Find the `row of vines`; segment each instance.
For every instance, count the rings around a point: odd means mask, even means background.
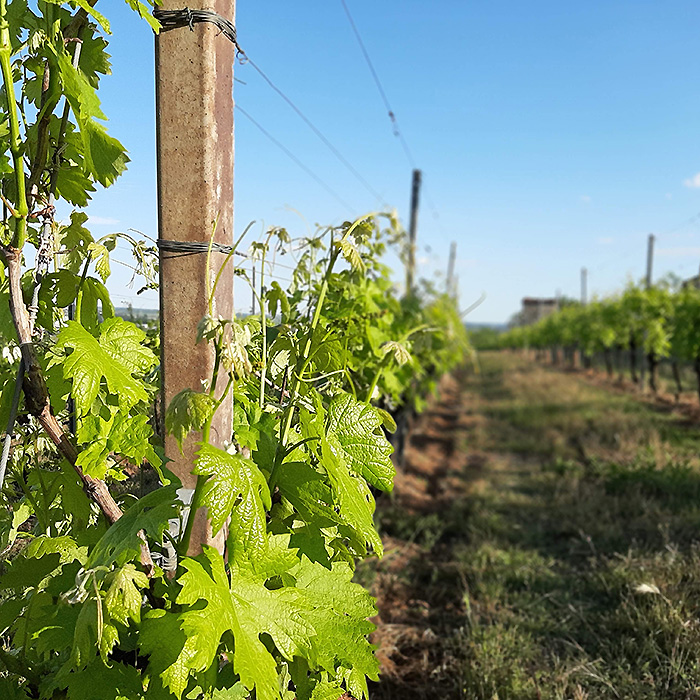
[[[567,353],[571,357],[578,351],[587,366],[596,355],[602,357],[609,375],[614,375],[615,365],[621,366],[620,358],[624,355],[633,381],[639,384],[644,368],[648,369],[650,387],[655,393],[658,389],[658,373],[660,362],[670,361],[678,394],[682,389],[679,367],[683,364],[692,364],[700,387],[700,289],[690,284],[675,289],[669,283],[649,287],[631,284],[622,294],[585,305],[572,303],[532,325],[512,328],[500,338],[503,347],[527,347],[552,352],[555,361],[559,352]]]
[[[462,360],[468,341],[454,300],[427,287],[407,296],[399,296],[381,259],[389,246],[404,247],[404,235],[394,216],[372,214],[294,241],[284,229],[271,228],[248,252],[259,260],[294,252],[296,267],[288,290],[274,283],[254,289],[261,313],[243,318],[218,318],[212,305],[198,327],[198,343],[210,344],[217,360],[206,384],[182,390],[161,417],[156,409],[160,387],[158,336],[116,316],[106,286],[111,254],[120,237],[133,248],[137,270],[153,285],[158,255],[147,244],[117,234],[95,239],[81,210],[98,186],[110,186],[129,163],[124,146],[106,132],[97,92],[101,76],[109,73],[108,22],[92,0],[0,0],[0,185],[4,210],[1,226],[0,305],[0,425],[6,426],[7,467],[0,475],[0,698],[15,699],[127,700],[189,698],[335,700],[344,693],[367,698],[367,679],[377,679],[379,666],[367,637],[375,607],[370,594],[352,581],[356,559],[383,553],[373,519],[376,493],[390,491],[395,470],[388,438],[403,410],[420,409],[440,375]],[[208,547],[195,557],[188,554],[192,528],[162,447],[166,430],[181,442],[192,432],[201,437],[192,470],[198,477],[192,508],[207,507],[214,531],[226,531],[225,552]],[[222,448],[209,440],[213,417],[228,397],[234,397],[234,421],[230,440]],[[138,471],[150,473],[155,487],[139,498],[117,485]],[[61,200],[76,209],[68,222],[58,222],[54,206]],[[149,6],[126,0],[157,31]],[[233,255],[219,255],[221,265],[233,265]],[[218,277],[209,282],[212,300]]]

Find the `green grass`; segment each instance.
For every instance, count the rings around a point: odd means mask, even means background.
[[[493,353],[481,358],[481,375],[466,378],[466,410],[478,415],[461,437],[468,451],[487,455],[483,468],[463,473],[468,494],[435,513],[407,513],[394,506],[380,505],[380,521],[386,533],[419,546],[422,553],[398,574],[398,579],[420,590],[431,605],[431,624],[440,631],[443,655],[452,661],[433,675],[434,695],[427,684],[415,697],[461,697],[487,700],[684,699],[700,697],[700,431],[672,413],[586,383],[586,379],[537,367],[513,355]],[[440,616],[435,608],[441,599],[454,607],[455,596],[462,598],[458,614]],[[390,693],[376,697],[401,697]]]

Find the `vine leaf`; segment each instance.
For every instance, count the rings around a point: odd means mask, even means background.
[[[84,162],[87,170],[92,177],[105,187],[110,186],[125,169],[129,160],[121,143],[107,134],[105,127],[94,119],[107,119],[100,107],[100,102],[95,88],[81,71],[73,66],[68,53],[60,52],[57,57],[65,94],[78,124],[84,152]]]
[[[108,20],[101,14],[92,7],[92,3],[88,2],[88,0],[73,0],[78,7],[85,11],[88,15],[92,16],[99,25],[109,34],[111,34],[110,26]],[[46,0],[49,2],[59,6],[64,4],[64,0]]]
[[[118,317],[114,317],[106,320],[100,327],[100,344],[112,358],[127,366],[131,373],[145,373],[154,367],[158,360],[154,353],[143,342],[146,337],[145,332],[132,323]]]
[[[118,634],[115,626],[105,622],[104,616],[105,612],[101,596],[97,593],[88,598],[82,605],[76,621],[70,660],[62,670],[66,671],[69,665],[82,670],[95,656],[95,647],[105,663],[111,651],[118,640]]]
[[[177,517],[179,503],[176,492],[177,484],[172,484],[160,488],[140,499],[133,505],[111,526],[94,547],[88,560],[87,568],[94,568],[98,566],[124,565],[138,556],[142,541],[138,533],[142,529],[157,543],[162,540],[163,533],[168,526],[168,520]]]
[[[202,505],[207,507],[214,534],[220,530],[228,516],[231,516],[230,532],[235,533],[232,538],[236,543],[240,543],[244,550],[255,556],[260,556],[266,547],[266,509],[271,508],[271,499],[267,482],[255,463],[239,454],[232,454],[208,445],[202,445],[198,452],[193,473],[209,477],[202,491]]]
[[[273,657],[258,636],[266,631],[277,641],[282,636],[288,651],[297,651],[300,647],[290,638],[290,633],[307,631],[298,621],[294,609],[287,600],[293,592],[288,589],[269,590],[251,571],[239,570],[233,571],[230,585],[221,555],[213,548],[205,547],[203,555],[207,568],[198,560],[187,558],[181,562],[186,571],[179,579],[182,589],[177,599],[178,604],[194,606],[182,614],[181,628],[188,637],[176,663],[183,664],[196,671],[206,670],[214,660],[221,637],[226,631],[232,631],[235,641],[233,660],[234,669],[246,687],[252,691],[254,687],[258,700],[280,700],[277,666]],[[172,683],[168,683],[171,691],[178,695],[179,687],[174,688]],[[206,601],[206,605],[201,607],[200,601]]]
[[[96,270],[104,283],[111,274],[110,259],[110,252],[115,248],[115,243],[113,239],[112,242],[107,241],[103,243],[96,242],[89,244],[89,251]]]
[[[366,619],[377,614],[377,610],[372,596],[358,584],[352,582],[353,570],[347,562],[335,562],[330,570],[319,564],[303,558],[297,569],[292,572],[296,579],[296,588],[303,592],[305,602],[310,611],[301,614],[312,626],[315,632],[314,640],[315,662],[330,673],[334,672],[338,664],[378,680],[378,662],[366,637],[376,627]]]
[[[344,258],[350,264],[352,269],[355,271],[363,272],[365,269],[365,265],[360,253],[356,246],[352,242],[345,238],[343,238],[336,243],[341,251]]]
[[[342,394],[332,400],[327,413],[327,430],[335,435],[343,450],[346,462],[351,469],[365,478],[370,484],[384,491],[392,491],[395,470],[390,458],[393,448],[379,429],[383,422],[382,418],[372,406],[358,401],[351,394]]]
[[[126,0],[127,4],[147,22],[155,32],[159,32],[161,26],[158,20],[153,17],[147,5],[139,0]],[[154,5],[153,1],[149,0],[149,5]]]
[[[404,344],[396,341],[386,341],[381,347],[381,351],[384,355],[393,354],[396,361],[400,366],[411,362],[412,358],[411,354]]]
[[[340,506],[340,511],[346,521],[365,541],[371,545],[380,557],[383,553],[383,547],[381,539],[374,526],[373,520],[374,500],[365,482],[361,479],[351,474],[345,461],[345,452],[337,437],[330,433],[321,440],[322,463],[327,472]]]
[[[105,606],[111,618],[127,626],[130,619],[137,623],[141,621],[142,594],[138,588],[147,588],[149,584],[148,577],[131,563],[127,564],[111,574],[111,581],[105,597]]]
[[[185,388],[173,397],[166,411],[165,422],[166,431],[175,437],[182,453],[184,440],[191,430],[199,430],[211,417],[216,407],[216,401],[208,394]]]
[[[83,670],[63,675],[61,679],[53,680],[45,691],[45,697],[51,697],[49,690],[54,688],[67,688],[67,697],[73,700],[119,700],[142,696],[143,690],[143,680],[138,669],[133,666],[116,663],[112,658],[109,664],[105,664],[99,660],[94,660]],[[100,682],[95,683],[98,677]]]
[[[287,317],[290,312],[290,305],[287,295],[280,285],[277,281],[273,281],[269,290],[267,291],[266,296],[270,313],[273,318],[276,316],[278,303],[283,317]]]
[[[79,274],[86,258],[89,253],[89,247],[94,241],[92,234],[84,225],[89,217],[83,212],[73,212],[70,217],[70,224],[58,230],[56,243],[67,252],[62,253],[62,269]],[[74,295],[67,302],[60,304],[66,306],[74,299]]]
[[[307,464],[302,462],[286,462],[279,465],[277,473],[277,482],[280,493],[291,503],[306,523],[313,523],[318,529],[344,523],[341,516],[334,511],[333,493],[324,476]]]
[[[152,684],[158,681],[180,699],[187,686],[190,672],[190,661],[193,651],[187,644],[187,638],[181,628],[181,617],[163,609],[154,609],[147,612],[142,623],[138,644],[142,653],[149,656],[148,669]],[[161,694],[167,698],[171,695],[166,691]]]
[[[90,411],[99,391],[101,382],[104,378],[109,392],[118,396],[123,407],[130,407],[141,401],[147,401],[149,396],[143,383],[130,375],[134,365],[134,357],[140,356],[142,348],[135,338],[128,339],[122,335],[120,344],[124,355],[118,358],[113,355],[114,350],[112,342],[115,327],[126,322],[119,319],[109,319],[99,326],[107,331],[104,339],[100,338],[100,342],[75,321],[69,321],[59,334],[56,346],[56,355],[51,359],[49,366],[60,363],[60,354],[67,355],[63,362],[63,377],[74,380],[71,393],[75,400],[77,412],[80,417],[86,416]],[[68,354],[67,349],[73,350]]]
[[[139,414],[134,416],[120,411],[112,413],[107,421],[99,415],[90,415],[85,417],[78,429],[77,437],[79,444],[88,444],[78,455],[76,462],[85,473],[96,478],[103,479],[108,469],[107,459],[114,454],[121,455],[129,459],[132,464],[139,465],[146,459],[156,470],[160,470],[162,461],[151,444],[153,432],[147,415]]]

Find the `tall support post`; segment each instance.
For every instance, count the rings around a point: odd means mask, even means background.
[[[456,296],[456,283],[454,273],[456,258],[457,243],[453,241],[450,247],[450,251],[448,263],[446,290],[448,295],[454,297]]]
[[[649,233],[648,240],[647,251],[646,270],[645,285],[648,290],[652,285],[653,259],[655,236]],[[655,357],[653,353],[649,353],[647,357],[650,373],[650,381],[652,390],[656,391],[655,364]],[[642,356],[639,378],[639,386],[642,391],[644,390],[646,378],[646,368],[647,364]],[[645,329],[643,336],[645,341],[648,333]]]
[[[161,250],[160,274],[161,359],[164,407],[184,388],[202,392],[203,383],[211,382],[215,356],[212,347],[204,342],[197,343],[197,325],[208,313],[210,283],[225,258],[221,253],[213,252],[207,269],[207,252],[185,255],[169,251],[164,241],[208,244],[213,234],[215,242],[230,245],[233,241],[233,86],[234,46],[213,24],[202,24],[163,32],[155,40],[159,235]],[[202,437],[197,433],[186,440],[181,453],[173,437],[166,437],[165,448],[169,467],[183,482],[183,500],[190,500],[197,481],[192,472],[197,441]],[[188,553],[197,555],[206,543],[223,551],[225,536],[223,530],[214,537],[204,510],[189,516],[195,518]],[[233,267],[229,264],[220,279],[213,302],[213,317],[233,318]],[[210,434],[211,443],[218,446],[231,439],[232,403],[229,399],[218,409]],[[189,0],[190,9],[209,9],[232,21],[235,15],[235,0]],[[180,0],[162,0],[161,10],[180,10],[183,4]]]
[[[649,288],[652,286],[652,277],[653,261],[654,245],[655,237],[653,234],[649,234],[648,239],[647,255],[646,278],[646,287]]]
[[[581,269],[581,302],[582,306],[587,304],[587,277],[588,273],[587,268],[583,267]]]
[[[415,273],[415,261],[417,222],[422,174],[419,169],[414,169],[412,176],[411,205],[410,216],[408,257],[406,275],[406,294],[409,295],[413,292]]]

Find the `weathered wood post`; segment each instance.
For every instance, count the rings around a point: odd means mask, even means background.
[[[161,350],[164,407],[183,388],[201,391],[203,381],[211,380],[214,358],[213,350],[204,343],[196,344],[197,325],[208,312],[208,279],[206,247],[215,228],[215,242],[231,245],[233,238],[233,176],[234,154],[233,121],[233,69],[235,57],[235,46],[212,23],[199,23],[163,32],[156,38],[156,89],[159,237],[161,248],[160,278]],[[183,455],[172,437],[166,438],[165,449],[170,461],[168,467],[182,480],[185,499],[190,498],[197,479],[191,474],[198,436],[192,436],[185,442]],[[213,315],[231,319],[233,314],[233,268],[230,264],[218,284]],[[213,538],[204,512],[198,511],[190,541],[190,553],[199,553],[203,544],[212,544],[223,552],[224,532]],[[230,400],[218,411],[211,433],[211,442],[217,446],[231,439],[232,405]],[[189,10],[211,10],[232,22],[235,15],[235,0],[188,0]],[[171,250],[164,240],[205,244],[205,251],[185,255]],[[181,10],[185,4],[179,0],[163,0],[159,10]],[[211,270],[215,273],[225,258],[220,253],[212,253]]]
[[[420,170],[414,169],[412,175],[409,233],[408,256],[406,274],[406,295],[409,296],[414,293],[415,269],[416,237],[417,235],[417,221],[419,204],[422,175]]]

